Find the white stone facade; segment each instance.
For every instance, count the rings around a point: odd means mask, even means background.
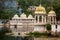
[[[46,29],[45,25],[49,23],[50,25],[51,23],[51,31],[53,32],[57,32],[55,31],[60,32],[60,25],[58,25],[56,19],[56,15],[54,11],[52,9],[47,15],[45,8],[44,7],[40,5],[41,6],[36,7],[35,13],[34,14],[35,16],[34,17],[31,15],[30,14],[27,18],[26,14],[22,13],[20,16],[20,18],[17,14],[13,16],[15,17],[12,18],[12,20],[10,20],[10,28],[12,31],[23,32],[32,32],[36,31],[41,32],[45,32],[46,30]]]

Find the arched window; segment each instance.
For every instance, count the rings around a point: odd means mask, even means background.
[[[39,22],[42,22],[42,16],[39,16]]]
[[[17,29],[17,25],[14,25],[14,28]]]
[[[43,21],[45,24],[46,18],[46,16],[43,16]]]
[[[57,26],[56,24],[56,28],[57,30]]]
[[[38,17],[36,15],[36,21],[38,21]]]
[[[52,22],[52,18],[51,16],[51,20]]]

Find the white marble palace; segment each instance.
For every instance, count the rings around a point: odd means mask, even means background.
[[[46,30],[46,29],[45,25],[49,23],[50,25],[51,23],[51,31],[53,32],[57,32],[55,31],[60,32],[60,26],[58,22],[57,20],[56,22],[56,15],[55,11],[51,10],[49,10],[51,11],[47,13],[45,9],[46,8],[41,5],[39,5],[38,7],[37,5],[35,12],[34,13],[34,17],[31,15],[30,15],[27,17],[25,13],[22,13],[20,16],[20,18],[16,13],[12,19],[11,21],[10,19],[10,30],[18,32],[32,32],[36,31],[41,32],[45,32]]]

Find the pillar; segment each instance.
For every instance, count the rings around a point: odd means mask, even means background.
[[[45,24],[46,22],[46,15],[45,17]]]
[[[38,17],[38,24],[39,22],[39,15]]]
[[[56,23],[56,16],[55,19],[54,18],[55,21],[55,25]]]
[[[42,24],[43,22],[44,20],[42,15],[42,17]]]

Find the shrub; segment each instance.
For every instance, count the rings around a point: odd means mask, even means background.
[[[28,34],[26,34],[34,37],[46,36],[48,36],[48,33],[47,32],[43,33],[37,32],[31,32]]]
[[[47,30],[51,30],[51,25],[50,24],[46,24],[46,28]]]

